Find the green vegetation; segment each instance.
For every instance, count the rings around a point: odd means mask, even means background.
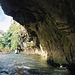
[[[11,25],[8,31],[7,35],[11,35],[8,37],[8,41],[9,39],[11,43],[10,47],[11,45],[11,50],[17,49],[18,45],[20,44],[20,40],[19,35],[20,25],[16,25],[14,24],[12,25]]]
[[[28,51],[29,50],[30,51],[31,49],[32,51],[35,45],[36,47],[36,43],[37,39],[34,35],[34,38],[33,35],[29,35],[26,29],[18,23],[16,22],[15,22],[9,27],[9,31],[8,29],[7,33],[0,32],[1,37],[0,38],[0,51],[2,51],[4,53],[9,53],[16,49],[20,51],[27,50]],[[36,33],[32,32],[30,32],[34,34]],[[29,36],[30,36],[30,37],[29,38]]]
[[[20,38],[21,34],[21,31],[20,33],[21,26],[16,24],[15,22],[14,24],[13,24],[10,26],[8,31],[6,32],[8,33],[0,33],[2,36],[1,38],[0,36],[0,51],[5,52],[11,52],[13,50],[17,49],[19,45],[20,47],[21,43]]]

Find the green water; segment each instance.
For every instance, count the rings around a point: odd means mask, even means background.
[[[9,73],[9,75],[71,75],[71,73],[67,70],[56,70],[58,69],[51,67],[53,66],[48,65],[44,59],[37,55],[25,55],[21,53],[19,54],[10,53],[12,54],[6,54],[0,57],[0,72],[3,71],[5,71]],[[7,74],[2,74],[5,75]],[[0,75],[2,75],[1,73]]]

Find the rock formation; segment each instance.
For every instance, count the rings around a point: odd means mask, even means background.
[[[41,48],[45,53],[47,50],[47,58],[49,61],[49,62],[53,61],[55,63],[67,64],[71,64],[74,65],[75,63],[75,21],[74,23],[75,19],[75,1],[73,0],[0,0],[1,4],[2,7],[5,13],[6,14],[11,16],[22,25],[27,29],[27,30],[32,32],[31,34],[34,36],[33,34],[34,32],[39,40],[40,44],[39,47],[41,44]]]

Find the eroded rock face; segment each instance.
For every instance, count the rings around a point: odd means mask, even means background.
[[[75,50],[73,49],[75,49],[74,45],[75,47],[75,22],[74,24],[75,18],[75,1],[73,0],[1,0],[1,5],[5,13],[6,14],[11,16],[22,25],[28,30],[34,31],[36,33],[42,47],[43,51],[47,51],[47,57],[48,59],[54,61],[52,62],[61,63],[75,63]]]

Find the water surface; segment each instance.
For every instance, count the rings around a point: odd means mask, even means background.
[[[59,70],[55,68],[54,68],[46,63],[46,61],[41,57],[37,55],[25,55],[21,53],[19,54],[10,53],[12,54],[6,54],[2,56],[0,56],[0,72],[5,71],[9,73],[9,75],[71,75],[69,71],[67,70]],[[5,75],[4,73],[3,75]]]

